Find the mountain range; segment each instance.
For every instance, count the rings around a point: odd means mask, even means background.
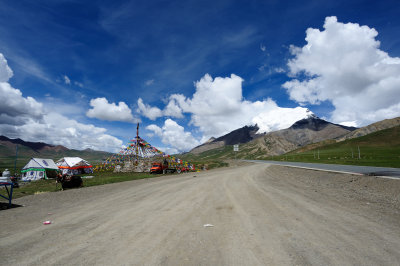
[[[366,135],[370,133],[400,125],[400,117],[385,120],[360,128],[350,127],[332,123],[322,119],[312,114],[307,117],[296,122],[289,128],[262,134],[257,134],[258,130],[258,126],[248,126],[238,129],[218,138],[213,138],[201,145],[196,147],[190,151],[191,154],[198,155],[204,152],[234,144],[247,144],[242,146],[242,149],[246,149],[247,154],[253,155],[257,158],[258,157],[281,155],[294,150],[304,147],[313,147],[331,142],[337,142]]]
[[[80,157],[92,163],[92,164],[100,162],[104,159],[109,157],[111,153],[100,151],[95,151],[90,149],[80,150],[69,149],[61,145],[52,145],[41,142],[30,142],[19,139],[11,139],[4,136],[0,136],[0,168],[10,168],[14,165],[17,152],[18,154],[16,163],[18,168],[23,167],[32,157],[47,158],[52,159],[56,161],[63,157]]]
[[[240,151],[252,156],[255,159],[270,156],[281,155],[295,150],[304,151],[318,147],[328,143],[334,143],[363,136],[375,132],[394,127],[400,125],[400,117],[383,120],[361,128],[349,127],[332,123],[322,119],[314,115],[310,115],[296,122],[288,128],[266,133],[259,133],[259,128],[257,125],[249,126],[245,126],[217,138],[212,138],[201,145],[194,148],[187,154],[200,155],[208,151],[225,148],[235,144],[240,144]],[[9,168],[14,165],[16,152],[16,146],[18,146],[18,154],[17,167],[21,167],[25,165],[31,157],[36,157],[49,158],[56,160],[67,156],[72,157],[76,156],[84,158],[93,164],[98,163],[112,155],[108,152],[89,150],[77,150],[69,149],[61,145],[52,145],[40,142],[30,142],[19,139],[11,139],[4,136],[0,136],[0,168]]]

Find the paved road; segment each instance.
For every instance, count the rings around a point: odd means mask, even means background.
[[[25,206],[0,212],[0,265],[7,265],[398,265],[400,258],[400,213],[398,192],[400,188],[398,180],[383,179],[367,176],[360,178],[351,175],[330,173],[262,164],[245,164],[249,165],[180,175],[176,175],[51,193],[45,193],[16,199],[14,203]],[[45,220],[50,220],[53,224],[43,225]]]
[[[386,176],[391,177],[400,178],[400,168],[377,167],[365,166],[342,165],[332,164],[305,163],[299,162],[281,162],[277,161],[255,160],[243,160],[248,162],[263,163],[288,166],[292,166],[311,169],[324,170],[359,174],[377,176]]]

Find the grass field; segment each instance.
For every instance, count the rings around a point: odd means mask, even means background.
[[[83,178],[84,187],[94,186],[127,181],[147,178],[151,178],[156,177],[161,175],[155,175],[147,173],[124,173],[102,172],[91,174],[92,178]],[[55,179],[49,179],[45,180],[44,179],[36,181],[27,183],[20,182],[21,186],[18,188],[14,188],[13,194],[13,198],[42,193],[60,191],[61,189],[61,184],[56,184]]]
[[[393,167],[400,168],[400,126],[380,131],[361,137],[340,142],[325,145],[309,150],[305,147],[280,156],[267,156],[263,158],[268,160],[289,161],[304,162],[321,163],[370,166]]]

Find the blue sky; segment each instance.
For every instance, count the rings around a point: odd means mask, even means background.
[[[307,114],[306,107],[317,115],[337,123],[359,126],[400,115],[399,67],[400,47],[400,4],[396,1],[44,1],[0,1],[0,51],[2,55],[4,72],[3,85],[3,101],[8,103],[1,108],[0,135],[63,145],[72,148],[88,148],[114,150],[134,136],[137,122],[141,122],[141,136],[158,147],[170,152],[187,150],[213,136],[217,137],[239,127],[257,122],[266,131],[280,129]]]

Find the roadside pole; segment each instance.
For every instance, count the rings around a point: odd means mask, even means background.
[[[233,144],[233,150],[235,154],[235,163],[236,161],[236,155],[239,150],[239,144],[235,144],[234,146]]]

